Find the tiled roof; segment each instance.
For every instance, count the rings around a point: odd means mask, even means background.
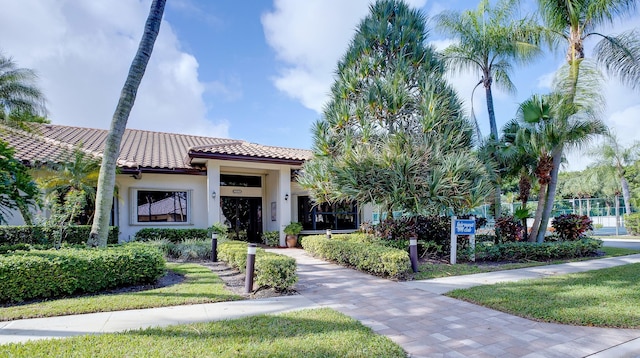
[[[302,162],[311,158],[311,151],[307,150],[262,145],[258,144],[241,141],[234,141],[234,142],[191,148],[192,155],[203,154],[223,155],[236,156],[271,159],[276,159],[298,161]]]
[[[160,169],[168,170],[181,169],[194,169],[190,162],[190,156],[208,157],[209,155],[222,154],[230,157],[224,159],[249,160],[253,159],[300,162],[310,158],[311,152],[306,150],[266,146],[237,140],[130,129],[126,129],[122,139],[118,166],[123,168]],[[11,129],[0,129],[0,138],[10,143],[16,150],[16,158],[28,162],[38,161],[45,162],[64,162],[76,146],[80,146],[87,154],[99,157],[102,155],[108,130],[46,124],[38,125],[33,133],[27,133]]]

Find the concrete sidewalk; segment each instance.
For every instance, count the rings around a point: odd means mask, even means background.
[[[115,332],[152,327],[163,327],[173,325],[231,319],[253,315],[278,313],[316,307],[315,304],[301,295],[293,295],[264,299],[202,304],[109,312],[42,318],[28,319],[0,322],[0,344],[52,338],[59,338],[82,335]]]
[[[266,314],[320,307],[330,307],[359,320],[379,334],[385,335],[403,347],[411,357],[632,357],[640,357],[640,330],[584,327],[536,322],[440,295],[452,289],[492,283],[584,271],[640,262],[640,255],[613,258],[490,273],[411,282],[396,282],[383,279],[329,263],[312,257],[298,249],[271,250],[297,258],[299,281],[296,287],[300,295],[264,299],[79,315],[0,322],[0,343],[122,331],[148,327],[227,319],[258,314]]]

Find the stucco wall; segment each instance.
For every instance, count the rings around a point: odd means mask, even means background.
[[[119,188],[118,208],[117,212],[118,222],[120,229],[120,241],[131,241],[138,230],[148,227],[185,228],[204,228],[208,227],[207,215],[207,199],[209,195],[207,191],[207,183],[206,176],[171,174],[151,174],[143,173],[141,179],[137,180],[129,175],[117,175],[116,181]],[[190,191],[191,195],[191,199],[189,203],[190,219],[188,223],[144,223],[136,224],[132,217],[135,213],[135,198],[132,198],[132,189],[153,190],[186,191]]]

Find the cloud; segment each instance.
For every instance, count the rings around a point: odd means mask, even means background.
[[[150,1],[115,0],[107,2],[85,1],[64,2],[47,0],[22,0],[18,2],[0,0],[3,10],[0,14],[0,32],[13,34],[2,41],[3,52],[14,57],[19,66],[31,68],[38,72],[42,89],[47,98],[52,123],[99,128],[108,128],[132,59],[137,49],[149,8]],[[132,128],[223,137],[228,137],[229,122],[221,118],[214,121],[207,117],[207,108],[202,97],[208,87],[198,79],[198,62],[195,57],[181,50],[180,42],[169,23],[164,20],[127,126]]]
[[[282,67],[273,80],[274,86],[289,96],[300,101],[304,106],[320,113],[328,98],[337,62],[346,50],[359,21],[368,14],[368,8],[371,1],[365,0],[312,0],[308,1],[290,0],[274,0],[274,10],[263,14],[261,19],[267,43],[275,52],[277,57],[282,63]],[[407,1],[410,6],[420,8],[425,5],[426,0]]]

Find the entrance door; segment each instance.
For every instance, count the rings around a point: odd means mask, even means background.
[[[261,242],[262,228],[262,198],[258,197],[227,197],[223,196],[221,199],[221,206],[224,222],[229,228],[230,237],[249,242]]]

